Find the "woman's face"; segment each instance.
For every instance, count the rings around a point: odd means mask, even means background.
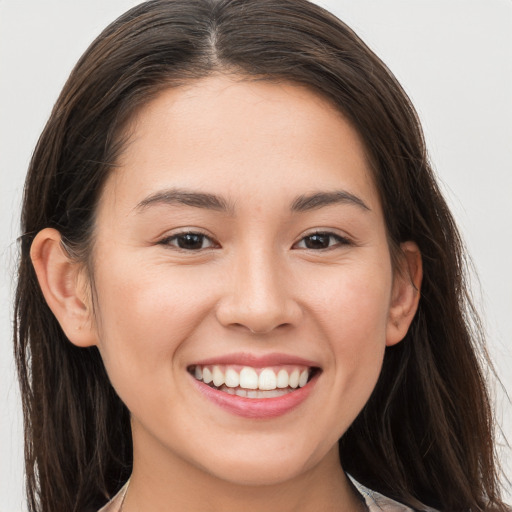
[[[349,123],[325,101],[301,86],[215,77],[163,92],[140,112],[131,126],[130,141],[105,186],[98,207],[94,245],[95,319],[96,341],[113,385],[132,414],[135,465],[177,463],[237,483],[275,483],[297,476],[335,456],[337,441],[357,416],[372,392],[380,371],[385,347],[400,340],[391,324],[398,286],[392,270],[383,214],[359,137]]]

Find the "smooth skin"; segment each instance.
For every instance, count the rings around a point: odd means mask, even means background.
[[[97,345],[114,388],[131,412],[134,448],[133,474],[123,511],[274,511],[359,510],[361,506],[340,465],[336,443],[364,406],[376,384],[386,348],[403,340],[417,307],[422,274],[420,251],[412,241],[401,244],[400,269],[392,269],[383,212],[360,138],[345,118],[326,101],[300,85],[254,81],[235,76],[217,75],[160,94],[140,111],[129,127],[129,142],[106,183],[99,202],[92,250],[93,288],[84,265],[71,260],[61,246],[59,233],[49,228],[40,232],[33,243],[32,258],[44,295],[70,341],[80,347]],[[219,407],[198,392],[186,368],[198,361],[240,352],[255,355],[284,353],[314,361],[322,371],[308,398],[292,411],[272,419],[245,419]]]

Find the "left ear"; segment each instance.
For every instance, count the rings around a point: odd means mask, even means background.
[[[394,272],[394,280],[387,328],[386,345],[391,346],[396,344],[404,338],[408,330],[417,309],[420,297],[420,290],[423,274],[421,253],[416,243],[410,241],[400,244],[399,267]]]

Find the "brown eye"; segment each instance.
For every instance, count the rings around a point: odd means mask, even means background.
[[[168,237],[160,242],[163,245],[168,245],[176,247],[180,249],[191,251],[196,251],[212,247],[215,245],[209,237],[201,233],[188,232],[186,233],[182,233]]]
[[[333,247],[341,245],[346,245],[350,243],[347,239],[335,234],[326,232],[318,232],[307,236],[300,240],[296,246],[297,248],[313,250],[324,250]]]

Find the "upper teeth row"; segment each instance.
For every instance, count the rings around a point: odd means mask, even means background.
[[[309,373],[308,369],[301,370],[296,368],[289,372],[285,368],[281,369],[276,373],[272,368],[265,368],[260,371],[259,376],[255,369],[251,367],[244,367],[239,371],[229,367],[224,370],[218,366],[208,367],[195,366],[194,375],[196,379],[201,380],[208,384],[213,383],[217,387],[224,385],[231,388],[240,387],[246,389],[272,390],[278,388],[295,388],[304,386],[308,382]]]

